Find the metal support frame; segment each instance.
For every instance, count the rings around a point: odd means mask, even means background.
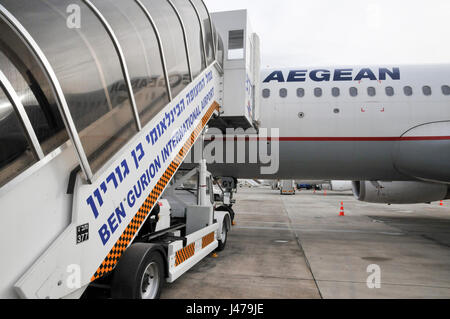
[[[48,80],[54,95],[60,112],[70,137],[73,143],[83,171],[88,182],[91,183],[93,175],[85,152],[72,117],[61,86],[51,65],[41,49],[30,34],[23,26],[5,7],[0,4],[0,18],[5,21],[24,43],[34,55],[40,64]]]
[[[209,18],[210,23],[211,33],[213,41],[214,61],[215,59],[217,62],[217,50],[215,41],[213,25],[210,13],[204,1],[205,0],[200,0],[205,8]]]
[[[191,61],[189,52],[189,48],[186,31],[185,26],[180,13],[171,0],[167,0],[167,1],[173,9],[177,16],[181,26],[184,40],[185,44],[186,56],[187,56],[188,68],[191,82],[193,81],[193,77],[191,65]]]
[[[196,13],[198,20],[200,28],[201,36],[202,43],[203,55],[205,62],[205,68],[209,66],[208,63],[206,51],[205,34],[202,21],[198,10],[192,1],[193,0],[189,0],[190,3],[194,9]]]
[[[221,76],[225,75],[224,74],[224,71],[222,67],[217,60],[214,63],[214,65],[218,71]]]
[[[181,176],[177,175],[177,178],[173,179],[173,181],[171,185],[165,190],[166,194],[170,194],[171,197],[176,198],[176,200],[187,205],[190,205],[184,199],[178,196],[174,191],[182,187],[184,183],[190,180],[194,176],[199,174],[199,166],[197,165],[196,167],[188,171],[185,175]],[[199,200],[198,196],[199,196],[197,192],[197,194],[197,204]],[[197,175],[197,177],[197,183],[199,180]]]
[[[126,84],[129,97],[132,109],[133,114],[135,119],[135,123],[138,131],[142,131],[142,128],[137,107],[131,82],[125,58],[123,52],[122,48],[112,28],[104,16],[90,0],[82,0],[91,10],[94,14],[100,21],[106,30],[113,44],[118,55],[120,64]]]
[[[202,206],[206,205],[206,190],[208,186],[207,185],[207,165],[206,160],[204,156],[204,149],[205,145],[204,144],[207,127],[205,127],[202,132],[200,137],[197,143],[200,142],[201,144],[201,148],[202,154],[201,152],[202,157],[198,166],[199,175],[198,178],[198,194],[197,202],[198,200],[198,205]]]
[[[160,53],[162,66],[166,84],[166,88],[168,93],[169,99],[170,103],[173,99],[171,90],[170,83],[169,75],[167,69],[167,63],[166,61],[164,49],[162,41],[161,36],[154,20],[147,9],[142,3],[140,0],[134,0],[137,4],[142,10],[146,16],[150,23],[153,29],[156,36]]]
[[[17,114],[25,132],[26,137],[37,160],[43,160],[44,156],[41,146],[37,137],[27,114],[23,105],[21,101],[13,87],[2,71],[0,69],[0,86],[3,90],[8,99],[17,113]]]

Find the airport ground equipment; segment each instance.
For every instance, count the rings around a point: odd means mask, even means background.
[[[211,126],[223,129],[232,128],[246,129],[253,128],[258,128],[260,115],[260,87],[260,40],[257,34],[253,32],[246,10],[236,10],[236,11],[213,13],[212,18],[219,34],[224,38],[224,52],[226,52],[226,58],[223,65],[226,75],[224,79],[224,92],[233,92],[233,94],[224,94],[223,105],[223,112],[218,121],[212,121]],[[240,84],[245,82],[245,87]]]
[[[218,32],[202,0],[32,0],[0,0],[0,205],[2,224],[0,251],[2,256],[0,280],[0,298],[76,298],[89,295],[90,289],[107,289],[110,296],[121,298],[158,298],[163,280],[171,283],[226,241],[227,233],[231,227],[231,217],[227,211],[214,211],[212,181],[203,159],[187,171],[180,169],[186,156],[211,120],[226,112],[223,102],[226,96],[235,92],[223,86],[227,76],[235,77],[235,88],[244,90],[256,86],[250,82],[260,65],[251,61],[250,46],[244,46],[245,68],[224,71],[224,62],[231,58],[224,48],[223,34]],[[253,125],[254,116],[247,114],[248,98],[241,95],[241,115],[235,109],[236,121],[244,120]],[[195,202],[181,201],[171,194],[195,190]],[[188,179],[193,177],[197,181],[189,190]],[[236,124],[231,117],[228,122],[233,128]],[[258,52],[256,40],[251,47]]]
[[[281,181],[280,194],[283,195],[295,195],[296,191],[295,185],[295,181],[293,180],[283,180]]]

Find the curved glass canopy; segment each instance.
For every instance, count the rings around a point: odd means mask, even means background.
[[[35,148],[22,138],[15,149],[8,147],[14,140],[13,136],[20,136],[20,130],[33,130],[44,153],[48,154],[67,141],[68,136],[79,138],[78,150],[84,153],[87,162],[81,164],[89,180],[126,143],[179,93],[197,76],[209,65],[223,59],[223,47],[210,19],[208,11],[202,0],[0,0],[0,67],[20,98],[29,120],[30,126],[11,131],[16,133],[3,135],[0,141],[0,150],[5,150],[0,161],[0,187],[2,183],[2,170],[15,162],[20,156]],[[13,119],[21,114],[12,113],[9,100],[2,93],[0,109],[0,131],[18,123]],[[68,108],[68,114],[64,114],[64,108],[59,105],[50,74],[45,67],[50,67],[57,80]],[[36,45],[48,61],[48,66],[37,58],[31,45]],[[25,41],[24,30],[35,44]],[[13,16],[15,22],[11,22],[8,16]],[[69,123],[73,123],[73,133]]]

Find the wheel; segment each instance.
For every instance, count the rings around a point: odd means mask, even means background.
[[[157,204],[152,210],[149,215],[148,217],[142,226],[137,236],[137,238],[141,238],[141,237],[152,233],[155,232],[156,227],[159,220],[160,206]]]
[[[221,235],[221,237],[222,239],[218,241],[218,246],[216,250],[217,251],[223,251],[225,248],[228,236],[227,233],[228,233],[227,222],[225,219],[222,226]]]
[[[233,222],[235,218],[235,213],[233,209],[229,206],[221,206],[217,208],[214,210],[219,211],[225,211],[229,213],[231,218],[231,222]]]
[[[111,295],[113,299],[158,299],[160,296],[164,279],[164,262],[161,253],[157,250],[155,245],[143,243],[137,243],[129,247],[121,258],[114,272],[111,287]]]

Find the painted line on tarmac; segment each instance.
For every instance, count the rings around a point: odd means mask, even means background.
[[[234,229],[241,229],[264,230],[270,230],[289,231],[312,232],[318,232],[341,233],[349,233],[372,234],[376,234],[394,236],[401,236],[405,235],[404,233],[392,232],[373,232],[369,231],[347,230],[324,229],[312,229],[290,228],[270,227],[256,226],[235,226]]]

